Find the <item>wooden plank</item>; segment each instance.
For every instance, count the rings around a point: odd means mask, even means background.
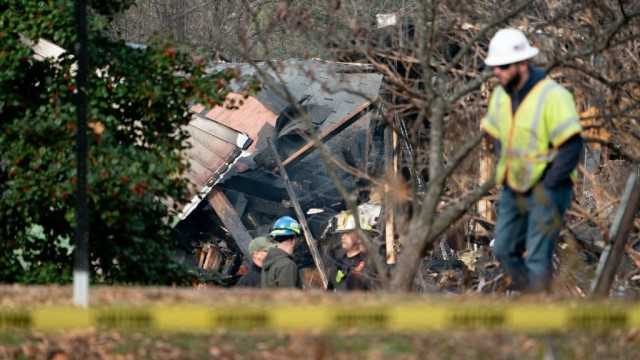
[[[211,245],[208,247],[206,259],[204,263],[204,269],[207,270],[217,268],[218,260],[219,259],[218,248],[215,246]]]
[[[483,139],[481,154],[479,162],[479,176],[478,185],[482,184],[488,180],[493,176],[493,170],[495,167],[494,156],[489,146],[489,141]],[[479,201],[477,205],[478,213],[483,220],[487,221],[495,223],[494,213],[490,199],[485,197]],[[487,236],[490,234],[485,227],[480,223],[476,222],[474,231],[477,236]]]
[[[327,141],[354,122],[359,119],[361,114],[369,107],[371,103],[366,101],[348,114],[342,119],[322,132],[319,137],[320,141],[325,142]],[[315,148],[315,144],[313,142],[309,142],[292,154],[282,162],[282,166],[287,166],[300,160]]]
[[[212,250],[212,246],[208,246],[206,252],[205,260],[203,262],[202,268],[206,270],[210,269],[209,268],[209,264],[211,260]]]
[[[596,273],[596,277],[592,285],[592,291],[591,295],[594,297],[607,297],[614,280],[618,267],[622,259],[629,232],[633,226],[636,213],[640,204],[640,167],[636,167],[629,177],[615,218],[610,229],[609,236],[610,241],[600,258]]]
[[[396,207],[389,194],[391,190],[388,183],[390,181],[386,181],[384,186],[385,196],[384,210],[385,226],[385,234],[386,264],[396,264],[395,241],[395,225]],[[390,127],[385,128],[385,168],[391,170],[393,176],[397,176],[398,160],[396,151],[395,151],[397,143],[397,133]]]
[[[395,213],[392,208],[391,211],[386,211],[385,234],[386,261],[386,263],[390,265],[396,263],[395,242],[395,226],[394,228],[395,220]]]
[[[189,122],[189,127],[196,129],[216,138],[244,149],[248,148],[251,145],[252,141],[246,134],[239,132],[215,121],[206,118],[198,114],[194,114],[190,123]]]
[[[252,239],[237,213],[222,190],[214,187],[207,197],[210,204],[244,255],[246,260],[251,258],[248,250],[249,244]]]
[[[198,260],[198,267],[202,268],[204,264],[205,256],[205,252],[203,248],[201,247],[199,247],[196,251],[196,257]]]
[[[290,200],[293,205],[299,222],[302,228],[305,239],[321,278],[324,290],[328,288],[328,280],[324,264],[317,247],[314,239],[308,226],[305,215],[300,205],[283,163],[272,140],[269,137],[268,141],[272,152],[277,162],[278,167],[285,184]]]

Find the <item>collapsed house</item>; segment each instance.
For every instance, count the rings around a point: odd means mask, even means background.
[[[191,201],[183,206],[176,229],[179,245],[179,258],[214,274],[219,281],[236,273],[242,261],[249,258],[248,245],[253,237],[267,234],[276,218],[286,215],[300,217],[293,211],[292,200],[308,213],[309,227],[315,238],[321,238],[332,217],[345,208],[344,199],[331,179],[326,166],[330,166],[346,191],[358,194],[360,202],[369,200],[369,186],[362,178],[379,176],[383,172],[384,125],[377,116],[379,110],[376,103],[382,85],[382,75],[372,72],[372,67],[364,64],[293,60],[254,67],[248,64],[219,64],[209,71],[234,70],[241,75],[223,105],[210,108],[195,103],[190,109],[194,114],[186,129],[190,136],[190,148],[187,153],[190,165],[187,175],[190,182]],[[24,36],[21,40],[33,48],[37,60],[59,57],[65,50],[44,39],[34,42]],[[325,164],[309,138],[313,132],[327,146],[334,164]],[[313,265],[307,246],[297,250],[296,257],[302,267]],[[261,90],[253,96],[240,93],[253,78],[262,84]],[[289,178],[285,180],[278,171],[276,157],[281,158]],[[270,150],[269,141],[274,141],[277,155]],[[126,44],[131,47],[144,48],[138,44]]]
[[[187,129],[191,136],[189,153],[190,169],[187,175],[192,184],[192,201],[182,209],[181,220],[176,227],[181,250],[184,259],[224,278],[235,274],[243,260],[248,258],[248,244],[253,237],[267,234],[275,219],[284,215],[297,216],[292,202],[298,202],[305,215],[314,238],[319,239],[331,218],[347,206],[330,175],[331,170],[349,193],[357,196],[360,203],[371,200],[370,187],[364,178],[379,176],[384,170],[384,125],[377,115],[379,110],[375,103],[381,89],[382,77],[366,65],[308,60],[291,60],[272,64],[260,64],[256,67],[245,64],[222,64],[210,69],[216,71],[232,68],[240,74],[240,78],[255,77],[261,82],[261,90],[255,95],[243,95],[239,91],[245,85],[241,79],[232,86],[237,90],[229,95],[224,105],[210,108],[197,104],[192,106],[193,118]],[[314,266],[307,246],[296,249],[296,258],[301,267]],[[325,146],[333,161],[326,163],[310,138],[314,132]],[[281,160],[289,181],[279,173],[276,156]],[[287,191],[287,185],[296,194],[294,200]],[[270,139],[275,145],[277,156],[270,147]]]

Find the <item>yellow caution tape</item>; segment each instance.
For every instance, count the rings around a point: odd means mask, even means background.
[[[46,307],[33,310],[31,313],[33,328],[41,330],[54,330],[61,329],[84,328],[90,327],[92,323],[91,313],[87,311],[80,311],[76,308],[70,307]]]
[[[12,329],[30,329],[48,331],[95,328],[101,329],[177,331],[204,332],[220,329],[246,331],[257,330],[300,331],[331,331],[351,329],[370,331],[434,331],[448,329],[502,329],[535,332],[579,330],[640,329],[640,305],[608,304],[469,304],[406,303],[391,305],[288,305],[244,307],[234,306],[173,305],[142,307],[122,307],[114,306],[85,309],[70,307],[45,307],[34,309],[0,309],[0,331]]]

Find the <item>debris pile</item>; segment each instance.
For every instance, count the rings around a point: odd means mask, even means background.
[[[371,180],[384,178],[386,169],[394,168],[404,176],[403,162],[412,160],[412,154],[401,137],[396,137],[383,118],[378,99],[385,96],[382,92],[383,77],[366,64],[328,62],[316,60],[290,60],[275,63],[215,65],[210,71],[233,70],[241,75],[224,105],[211,108],[198,104],[192,105],[193,119],[186,130],[190,133],[192,147],[189,151],[192,201],[182,209],[181,220],[176,227],[182,258],[205,273],[218,284],[231,285],[248,256],[247,247],[252,238],[266,234],[276,218],[287,215],[299,218],[294,206],[297,202],[305,215],[312,237],[325,258],[339,247],[339,241],[328,232],[336,214],[349,209],[335,183],[335,177],[357,203],[379,207],[374,245],[392,269],[398,245],[395,238],[393,213],[404,208],[386,209],[383,205],[387,189]],[[492,293],[504,291],[509,283],[491,253],[490,243],[495,225],[495,198],[489,197],[480,202],[478,209],[460,220],[457,236],[448,234],[427,253],[414,284],[419,291]],[[577,201],[582,206],[601,209],[602,219],[589,219],[580,207],[570,208],[555,261],[558,286],[574,295],[586,296],[593,285],[597,265],[607,246],[606,227],[614,219],[616,196],[608,190],[590,186],[594,171],[615,165],[615,160],[593,165],[601,157],[588,153],[583,171],[582,192]],[[633,234],[626,246],[626,276],[615,279],[616,284],[637,288],[640,284],[640,240]],[[314,270],[314,260],[308,246],[301,246],[294,255],[309,281],[320,287],[322,282]],[[243,79],[256,77],[262,86],[259,92],[251,96],[243,92]],[[425,174],[409,174],[423,181],[429,180]],[[580,269],[572,269],[576,256],[580,262]],[[288,176],[284,177],[278,166],[279,159]],[[492,168],[481,159],[481,170]],[[327,151],[330,162],[323,158],[321,151]],[[325,145],[320,150],[313,138]],[[275,153],[270,147],[270,141],[275,144]],[[619,184],[612,184],[611,189],[620,188]]]
[[[248,243],[254,237],[266,234],[276,218],[285,215],[297,217],[286,185],[291,186],[306,216],[312,235],[319,240],[334,214],[347,208],[331,176],[332,171],[347,191],[358,196],[360,202],[369,201],[370,187],[365,178],[383,175],[384,153],[383,125],[377,115],[379,110],[374,104],[381,90],[382,76],[371,71],[371,67],[360,64],[289,60],[274,64],[220,64],[211,71],[234,69],[242,79],[253,76],[261,82],[261,90],[253,96],[241,93],[243,79],[233,85],[239,90],[229,95],[224,105],[211,108],[198,104],[192,105],[193,119],[187,128],[191,136],[191,148],[188,153],[191,166],[188,175],[192,185],[193,200],[182,209],[181,220],[176,227],[183,258],[204,270],[230,277],[236,274],[247,254]],[[328,169],[312,139],[314,133],[325,146],[332,160]],[[275,156],[268,145],[272,140],[289,178],[289,184],[279,173]],[[302,268],[314,265],[305,246],[296,253]]]

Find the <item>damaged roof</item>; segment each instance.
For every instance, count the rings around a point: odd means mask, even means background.
[[[248,64],[228,63],[216,65],[209,71],[217,71],[231,68],[237,70],[243,77],[256,76],[263,85],[262,90],[255,96],[259,100],[273,112],[279,115],[290,103],[284,87],[296,103],[306,98],[304,104],[330,109],[330,112],[319,130],[337,123],[364,102],[374,102],[378,97],[382,80],[382,74],[373,73],[370,65],[327,62],[318,60],[288,60],[269,64],[263,63],[258,64],[261,73],[254,67]],[[237,81],[234,86],[241,87],[246,84]]]
[[[192,106],[191,110],[194,114],[186,129],[190,133],[189,143],[191,147],[187,150],[190,166],[187,176],[193,186],[190,190],[192,200],[182,210],[180,218],[184,219],[212,189],[218,182],[233,166],[242,155],[244,151],[251,151],[255,149],[254,140],[257,136],[256,129],[270,123],[275,123],[276,114],[272,113],[251,96],[233,110],[228,109],[223,105],[210,109],[198,104]],[[242,95],[231,93],[227,100],[236,99]]]
[[[191,191],[193,195],[192,202],[183,208],[181,219],[185,218],[210,191],[216,185],[231,173],[241,173],[256,166],[251,157],[265,147],[265,137],[273,136],[279,117],[290,105],[289,99],[302,104],[308,111],[319,134],[341,131],[340,125],[345,119],[363,111],[377,99],[382,80],[382,75],[370,72],[371,68],[365,65],[327,62],[318,60],[289,60],[272,64],[258,64],[259,70],[251,65],[227,63],[215,65],[210,71],[219,71],[231,68],[238,70],[241,80],[254,75],[261,81],[262,89],[254,96],[244,96],[239,93],[244,86],[243,80],[237,81],[232,85],[236,91],[228,96],[224,105],[208,108],[198,104],[190,107],[195,116],[187,128],[191,136],[190,142],[192,147],[188,152],[191,168],[187,175],[194,186]],[[286,129],[277,129],[286,132],[304,131],[291,121]]]

